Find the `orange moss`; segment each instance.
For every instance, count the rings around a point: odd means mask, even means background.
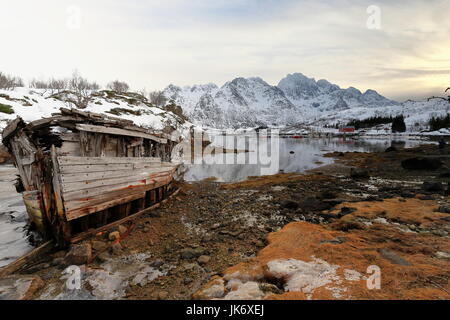
[[[397,222],[420,225],[421,224],[428,225],[434,221],[442,222],[441,218],[448,216],[448,214],[436,212],[439,206],[436,201],[428,200],[428,201],[415,198],[406,199],[398,198],[394,198],[390,199],[386,199],[383,201],[372,201],[352,203],[343,203],[337,206],[335,210],[330,211],[330,213],[338,213],[342,207],[348,207],[355,208],[356,211],[348,215],[344,216],[344,220],[350,221],[356,217],[359,217],[368,219],[383,218]]]
[[[295,222],[287,225],[279,231],[268,235],[269,244],[259,252],[255,258],[226,269],[224,279],[235,278],[257,281],[270,281],[267,266],[268,262],[279,259],[293,259],[309,262],[315,257],[334,265],[338,265],[337,275],[342,279],[342,283],[327,284],[312,291],[312,299],[337,299],[330,291],[334,288],[343,289],[341,299],[450,299],[450,285],[448,281],[450,274],[448,261],[432,257],[436,251],[450,252],[450,243],[446,237],[435,236],[431,234],[407,233],[400,231],[391,225],[377,224],[348,232],[335,231],[332,224],[327,227],[303,222]],[[400,221],[425,224],[440,218],[441,214],[434,212],[437,203],[410,198],[405,202],[401,202],[397,199],[390,199],[382,202],[364,202],[343,204],[338,207],[349,206],[357,208],[356,212],[352,213],[353,218],[362,217],[369,219],[379,217],[382,211],[385,218]],[[344,269],[354,270],[369,278],[367,267],[375,265],[381,269],[381,290],[368,290],[365,280],[354,281],[346,280],[344,276]],[[379,254],[379,249],[387,249],[412,264],[408,266],[395,264]],[[304,292],[287,292],[279,295],[270,295],[266,299],[305,299]],[[345,242],[336,244],[323,241],[338,238]]]
[[[321,175],[311,174],[307,175],[303,175],[296,173],[285,173],[281,174],[278,174],[266,176],[254,177],[248,177],[248,179],[244,181],[235,183],[224,184],[219,188],[231,190],[229,189],[251,188],[263,186],[268,185],[274,185],[288,182],[299,181],[309,181],[328,180],[331,178]]]

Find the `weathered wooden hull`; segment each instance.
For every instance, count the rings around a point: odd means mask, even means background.
[[[53,153],[53,183],[52,188],[56,204],[56,210],[61,228],[57,232],[64,242],[68,242],[74,236],[91,228],[96,228],[126,217],[153,205],[165,199],[171,192],[173,178],[178,166],[170,163],[164,162],[157,158],[138,158],[118,157],[114,158],[98,157],[81,157],[59,156]],[[23,197],[30,219],[39,231],[47,238],[52,237],[48,234],[53,222],[47,220],[43,200],[44,196],[38,190],[33,191],[24,191]]]
[[[172,149],[176,142],[168,136],[151,132],[147,129],[135,126],[130,121],[77,110],[70,110],[62,108],[61,113],[49,118],[38,120],[27,124],[18,118],[10,123],[2,133],[3,141],[13,156],[15,164],[19,171],[24,201],[30,220],[46,239],[55,239],[59,245],[68,244],[75,235],[118,221],[151,207],[165,199],[171,192],[173,178],[178,166],[170,162]],[[53,132],[52,127],[59,127]]]

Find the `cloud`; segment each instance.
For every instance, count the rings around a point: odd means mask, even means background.
[[[407,81],[415,96],[425,95],[438,88],[448,86],[450,20],[446,18],[450,8],[448,0],[376,1],[381,10],[381,30],[370,30],[365,26],[368,16],[366,9],[374,1],[338,0],[282,0],[217,0],[121,1],[117,0],[81,1],[52,0],[32,1],[16,0],[5,5],[0,13],[0,30],[2,34],[2,49],[0,53],[0,70],[30,78],[69,75],[75,67],[84,75],[105,84],[112,79],[119,78],[129,82],[133,88],[161,89],[170,83],[182,85],[213,82],[219,85],[238,76],[260,76],[270,83],[275,84],[288,73],[301,72],[311,77],[325,78],[342,86],[353,86],[364,90],[372,88],[396,98],[412,94],[401,85]],[[81,9],[80,30],[67,29],[68,9],[71,4]]]

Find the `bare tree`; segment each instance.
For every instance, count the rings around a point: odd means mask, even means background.
[[[90,100],[91,92],[100,89],[99,85],[95,82],[91,83],[86,79],[82,77],[75,71],[72,76],[72,78],[68,80],[68,85],[69,89],[73,91],[76,97],[76,105],[80,108],[85,108]]]
[[[61,92],[68,89],[68,80],[66,79],[56,79],[52,78],[49,82],[49,87],[52,91],[52,94]]]
[[[0,89],[11,90],[15,89],[17,87],[23,87],[24,85],[23,80],[19,77],[3,74],[4,73],[0,72]]]
[[[111,82],[107,85],[108,90],[109,89],[115,91],[119,93],[124,93],[128,91],[129,90],[129,86],[126,82],[118,81],[120,80],[116,80]]]
[[[159,107],[161,107],[165,105],[167,101],[167,99],[164,95],[162,91],[152,91],[154,92],[150,92],[149,97],[150,102],[155,105]]]
[[[43,80],[39,80],[33,79],[29,82],[29,87],[31,88],[44,90],[46,90],[41,93],[45,94],[49,89],[51,94],[59,93],[63,91],[68,89],[68,80],[66,79],[59,79],[51,78],[51,79],[47,81]]]

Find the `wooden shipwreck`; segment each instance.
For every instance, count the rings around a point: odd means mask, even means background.
[[[22,191],[23,197],[30,219],[45,239],[55,239],[59,245],[63,246],[84,234],[90,233],[97,228],[103,228],[144,212],[167,198],[174,190],[172,182],[179,166],[170,162],[172,149],[178,143],[162,133],[158,134],[134,125],[132,121],[78,110],[61,108],[59,114],[26,124],[21,118],[14,119],[3,131],[3,142],[12,155],[20,176],[18,191]]]

